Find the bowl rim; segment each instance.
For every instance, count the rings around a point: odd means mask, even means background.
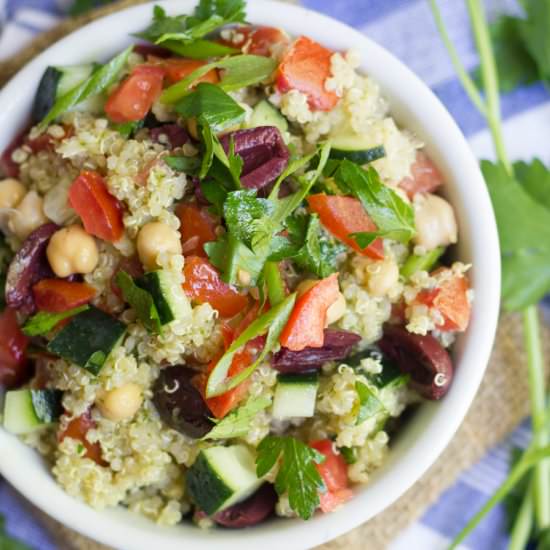
[[[246,531],[217,530],[205,532],[195,527],[160,528],[147,520],[118,509],[99,512],[67,495],[55,482],[44,466],[40,467],[33,451],[0,428],[0,449],[11,449],[0,454],[0,473],[29,500],[59,521],[92,538],[120,549],[145,550],[159,544],[166,550],[176,549],[184,541],[191,541],[197,550],[208,549],[218,541],[226,550],[257,548],[259,544],[269,549],[283,543],[289,548],[308,548],[325,542],[353,528],[382,511],[414,484],[435,461],[449,442],[463,420],[479,386],[489,358],[498,319],[500,287],[500,258],[496,225],[489,197],[477,162],[458,126],[432,91],[398,59],[355,29],[329,17],[302,7],[268,0],[255,0],[248,3],[249,21],[283,27],[296,36],[306,29],[308,35],[330,47],[344,49],[355,47],[370,55],[366,61],[363,56],[362,68],[380,84],[384,96],[389,98],[392,115],[413,120],[411,128],[426,138],[428,151],[449,178],[448,191],[458,212],[464,234],[474,261],[473,282],[476,298],[471,326],[457,345],[458,369],[452,389],[443,402],[424,404],[414,425],[389,455],[385,465],[351,502],[332,514],[318,515],[308,522],[288,519],[283,530],[276,520]],[[0,121],[16,127],[16,131],[9,133],[10,139],[22,125],[28,112],[21,104],[30,104],[38,78],[47,64],[78,63],[85,57],[96,53],[100,59],[129,43],[128,33],[140,27],[140,21],[151,14],[152,2],[131,7],[101,18],[77,30],[44,51],[13,77],[0,93],[3,106]],[[196,0],[164,0],[157,3],[171,13],[184,13],[195,4]],[[19,465],[37,463],[29,472]],[[0,135],[0,149],[9,141]],[[107,36],[106,26],[118,36]],[[106,37],[97,47],[97,35]]]

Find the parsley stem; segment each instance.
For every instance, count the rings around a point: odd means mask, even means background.
[[[547,445],[550,438],[545,426],[546,422],[546,409],[544,375],[544,366],[538,314],[536,305],[530,305],[523,312],[525,349],[526,347],[529,381],[529,387],[534,445],[541,447]],[[538,527],[542,529],[550,525],[550,460],[546,459],[537,464],[534,474],[534,482],[533,493],[535,504],[535,511]]]
[[[524,550],[526,547],[532,531],[533,525],[533,483],[531,482],[528,489],[525,494],[522,501],[521,506],[517,515],[511,531],[508,550]]]
[[[475,83],[463,65],[457,52],[447,32],[441,13],[437,4],[436,0],[429,0],[430,5],[436,25],[446,48],[449,56],[464,89],[470,98],[472,102],[482,115],[486,117],[488,113],[487,107]]]

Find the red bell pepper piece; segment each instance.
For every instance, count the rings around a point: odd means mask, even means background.
[[[184,255],[189,256],[194,256],[207,257],[204,247],[205,243],[217,240],[216,229],[219,224],[213,215],[210,214],[206,208],[201,207],[194,203],[182,203],[175,209],[181,223],[180,228],[182,247]]]
[[[281,333],[280,340],[281,345],[293,351],[300,351],[307,347],[319,348],[323,346],[327,310],[337,299],[339,295],[338,277],[336,273],[326,278],[321,280],[313,286],[297,299],[294,308],[286,325]]]
[[[248,306],[248,298],[232,286],[222,281],[218,272],[206,259],[195,256],[188,256],[185,261],[184,272],[185,280],[183,287],[188,297],[199,304],[208,303],[219,312],[222,317],[232,317],[243,311]]]
[[[85,230],[90,234],[110,242],[116,242],[122,237],[124,232],[122,204],[109,192],[101,175],[93,171],[83,171],[73,182],[69,190],[69,202],[72,207],[81,217]]]
[[[321,510],[325,513],[332,511],[347,501],[353,496],[353,492],[348,488],[348,467],[342,455],[338,454],[334,452],[333,444],[329,439],[311,442],[309,445],[325,456],[325,460],[320,464],[315,465],[325,484],[327,491],[319,494]]]
[[[44,279],[33,286],[33,293],[36,306],[40,310],[54,313],[67,311],[90,302],[95,297],[95,289],[86,283],[76,282],[71,282],[59,279]]]
[[[307,199],[310,209],[318,214],[322,223],[328,231],[338,239],[361,254],[366,255],[374,259],[384,259],[383,241],[378,238],[363,250],[350,235],[354,233],[376,231],[377,227],[370,218],[358,199],[352,197],[327,195],[322,193],[320,194],[312,195]]]
[[[292,90],[298,90],[307,96],[310,108],[315,110],[328,111],[334,108],[340,98],[334,91],[328,91],[325,87],[326,80],[331,77],[331,58],[334,52],[306,37],[302,36],[295,40],[283,57],[278,69],[276,79],[277,90],[282,93]]]
[[[58,438],[61,443],[67,436],[80,442],[86,450],[85,456],[95,462],[99,465],[103,466],[107,465],[102,456],[101,448],[99,443],[90,443],[86,437],[88,431],[96,427],[96,425],[91,416],[90,409],[82,415],[71,420],[68,424],[64,431],[59,434]]]
[[[25,354],[29,341],[27,337],[23,334],[19,327],[15,310],[7,307],[0,315],[0,386],[9,387],[15,386],[23,382],[28,372],[28,362]]]
[[[456,275],[441,282],[436,288],[422,291],[416,296],[416,301],[429,307],[433,307],[439,311],[443,317],[443,322],[437,326],[438,330],[445,332],[450,331],[464,331],[468,327],[471,315],[471,306],[468,296],[469,284],[467,278],[463,276]],[[433,273],[441,273],[449,268],[441,268]]]
[[[175,83],[186,77],[197,69],[207,64],[204,61],[180,58],[168,58],[161,63],[166,73],[167,78],[171,83]],[[204,82],[215,84],[219,83],[219,77],[217,69],[212,69],[204,75],[197,79],[193,84],[193,86],[199,83]]]
[[[132,72],[110,95],[105,105],[105,112],[111,121],[118,123],[123,123],[142,120],[150,110],[153,104],[161,94],[165,70],[160,65],[137,65]]]

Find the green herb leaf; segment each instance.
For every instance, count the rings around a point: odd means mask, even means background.
[[[226,46],[222,44],[208,40],[202,39],[198,39],[191,43],[183,43],[176,41],[168,40],[163,42],[162,46],[167,49],[182,57],[194,59],[209,59],[215,57],[223,57],[236,54],[240,52],[240,50]]]
[[[228,230],[239,240],[251,248],[255,230],[256,222],[270,216],[273,212],[274,208],[272,203],[269,200],[256,197],[257,191],[253,189],[244,189],[228,193],[224,206],[224,216]]]
[[[167,16],[165,10],[159,6],[154,6],[153,11],[153,22],[143,31],[135,34],[136,37],[142,38],[150,42],[154,42],[163,35],[170,33],[177,33],[186,29],[188,16],[184,15],[174,16]]]
[[[186,96],[176,105],[175,110],[182,116],[187,119],[200,116],[206,121],[214,132],[220,132],[227,128],[238,124],[245,118],[245,111],[241,106],[219,87],[213,84],[203,82],[198,84],[193,92]]]
[[[523,40],[520,28],[522,20],[508,16],[502,16],[489,26],[499,77],[499,87],[502,92],[508,92],[520,86],[534,82],[539,79],[538,69]],[[481,72],[478,68],[475,72],[476,82],[481,83]]]
[[[182,172],[189,175],[196,175],[201,167],[201,159],[197,156],[193,157],[179,156],[167,156],[163,158],[164,162],[172,169],[178,172]]]
[[[515,176],[526,192],[538,203],[550,211],[550,170],[538,159],[533,159],[530,163],[522,162],[522,161],[514,163],[513,167]]]
[[[439,259],[447,249],[444,247],[438,247],[421,255],[413,254],[410,255],[401,269],[401,274],[405,279],[409,279],[411,276],[420,271],[431,271],[437,263]]]
[[[145,327],[150,331],[156,333],[160,333],[161,327],[159,314],[151,294],[137,285],[129,274],[124,271],[118,271],[116,278],[116,282],[122,292],[124,300],[133,308]]]
[[[277,64],[275,60],[262,56],[248,55],[244,54],[226,58],[213,62],[198,68],[185,78],[164,90],[160,98],[161,102],[167,104],[172,104],[177,102],[182,98],[190,93],[190,88],[197,80],[213,69],[222,69],[223,73],[218,86],[227,91],[232,91],[260,83],[270,77],[276,68]]]
[[[200,185],[202,193],[207,200],[211,203],[214,213],[219,216],[223,216],[223,207],[228,194],[227,190],[215,180],[201,180]]]
[[[223,18],[214,15],[208,19],[184,30],[177,32],[168,32],[163,34],[154,41],[157,45],[167,41],[178,42],[185,44],[189,44],[220,27],[224,22]]]
[[[144,120],[139,120],[141,121],[136,121],[117,124],[113,124],[113,128],[120,133],[123,137],[127,139],[138,130],[142,128],[144,124]]]
[[[256,319],[230,346],[211,372],[206,387],[206,396],[211,397],[222,394],[238,385],[252,374],[256,368],[274,348],[278,343],[279,337],[292,311],[296,298],[295,293],[288,296],[285,300]],[[234,355],[251,340],[267,333],[266,342],[262,351],[254,363],[237,375],[227,379],[227,374],[231,365]]]
[[[39,124],[39,128],[43,130],[53,121],[65,112],[92,96],[98,95],[104,91],[114,82],[126,63],[127,59],[134,46],[130,46],[106,64],[98,67],[87,79],[58,99],[56,101],[46,116]]]
[[[481,166],[491,197],[498,228],[502,260],[502,295],[504,307],[509,310],[518,310],[538,302],[550,289],[550,210],[534,200],[532,195],[527,191],[528,187],[533,192],[532,181],[525,187],[512,177],[501,164],[494,164],[488,161],[482,161]],[[510,223],[510,215],[513,215],[514,223]],[[541,186],[545,185],[543,180]]]
[[[286,297],[286,287],[282,277],[279,265],[275,262],[266,262],[264,267],[263,274],[267,288],[267,292],[271,306],[275,306],[284,301]]]
[[[53,330],[58,323],[63,320],[78,314],[89,309],[89,305],[84,305],[59,313],[52,313],[41,311],[36,314],[27,320],[22,330],[27,336],[31,337],[45,334]]]
[[[550,34],[547,32],[550,27],[550,1],[546,0],[521,0],[528,19],[519,22],[521,35],[528,51],[537,64],[539,74],[541,79],[550,82]]]
[[[356,448],[352,447],[340,447],[339,450],[346,463],[351,465],[356,463],[358,458],[357,456],[357,452]]]
[[[319,504],[319,491],[326,492],[326,487],[315,465],[321,463],[325,460],[325,456],[291,436],[266,436],[257,448],[258,454],[256,464],[258,477],[264,477],[280,459],[280,466],[275,483],[275,489],[279,495],[288,492],[290,506],[302,519],[307,520],[312,516]]]
[[[385,410],[385,407],[375,394],[374,391],[361,381],[356,381],[355,388],[359,401],[359,405],[356,420],[356,425],[359,425],[369,418]]]
[[[246,18],[246,4],[245,0],[201,0],[195,9],[194,17],[200,20],[204,20],[214,15],[218,15],[224,19],[233,22],[244,22]]]
[[[272,400],[266,397],[250,398],[244,405],[243,405],[232,411],[225,417],[221,420],[216,422],[216,426],[206,435],[202,439],[206,440],[225,439],[241,437],[248,433],[252,421],[259,412],[270,406]]]
[[[376,237],[385,237],[406,243],[415,235],[414,214],[412,206],[404,201],[395,191],[383,184],[376,170],[372,167],[365,169],[347,160],[343,160],[334,177],[344,193],[350,193],[359,199],[367,212],[378,228],[375,232],[366,232],[353,234],[354,238],[361,248],[366,248]]]

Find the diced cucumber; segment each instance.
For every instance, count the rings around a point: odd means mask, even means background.
[[[256,475],[255,454],[244,445],[234,445],[228,447],[216,446],[205,449],[200,452],[195,462],[188,471],[186,475],[187,490],[199,508],[210,515],[219,511],[247,498],[263,483]]]
[[[179,280],[175,280],[173,276],[169,271],[163,270],[156,271],[147,273],[135,282],[150,293],[157,308],[159,315],[161,324],[165,325],[177,319],[181,320],[185,318],[190,314],[191,308],[189,300],[186,296]]]
[[[111,351],[116,347],[126,330],[126,325],[96,307],[91,308],[73,317],[69,323],[57,333],[47,346],[48,351],[72,362],[86,369],[95,375],[99,373]]]
[[[332,159],[347,159],[358,164],[365,164],[386,156],[385,148],[381,144],[377,146],[373,147],[372,138],[368,133],[359,134],[353,129],[349,123],[346,123],[332,131],[329,137],[332,147],[330,155]]]
[[[57,420],[62,413],[61,400],[61,391],[50,389],[35,390],[31,389],[23,389],[21,390],[8,391],[5,396],[3,425],[5,429],[11,433],[16,434],[22,434],[29,433],[36,430]]]
[[[253,128],[263,126],[273,126],[279,129],[280,133],[284,135],[288,130],[288,120],[283,116],[279,110],[266,100],[262,100],[254,107],[249,121],[247,125],[249,128]]]
[[[401,275],[406,279],[410,278],[411,276],[419,271],[431,271],[439,259],[445,251],[445,247],[438,247],[422,255],[413,254],[408,257],[401,269]]]
[[[40,81],[35,97],[32,113],[33,122],[38,123],[45,117],[57,100],[89,77],[92,73],[94,69],[94,64],[79,65],[62,67],[57,67],[51,66],[46,69]]]
[[[316,398],[319,384],[318,374],[316,372],[296,375],[279,375],[274,397],[272,413],[274,418],[281,419],[296,417],[313,417],[314,415]]]

